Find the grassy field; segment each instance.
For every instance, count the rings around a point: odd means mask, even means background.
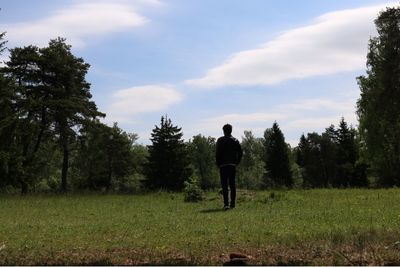
[[[222,198],[215,192],[208,193],[205,201],[197,203],[184,203],[182,194],[158,193],[143,195],[99,195],[31,196],[0,196],[0,265],[53,264],[79,265],[179,264],[222,264],[228,260],[229,253],[238,252],[248,255],[250,264],[283,265],[301,265],[306,264],[333,265],[372,264],[376,265],[389,264],[400,265],[400,189],[376,190],[325,190],[265,191],[261,192],[243,191],[238,192],[237,209],[221,212]]]

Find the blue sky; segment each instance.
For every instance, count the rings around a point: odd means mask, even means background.
[[[182,127],[186,140],[199,133],[216,137],[220,136],[223,124],[230,123],[234,126],[233,135],[240,139],[244,130],[251,130],[258,136],[276,120],[280,125],[288,142],[293,146],[297,145],[300,134],[314,131],[321,132],[332,123],[337,125],[341,116],[356,127],[355,105],[360,93],[355,77],[364,74],[368,40],[376,34],[373,22],[380,10],[387,6],[395,6],[398,2],[371,0],[315,0],[301,1],[283,0],[279,1],[257,0],[242,1],[236,0],[130,0],[33,1],[3,0],[0,5],[0,31],[7,31],[8,48],[32,44],[44,47],[52,37],[63,36],[72,45],[74,54],[82,58],[92,66],[86,79],[92,84],[91,91],[100,110],[107,113],[106,123],[111,124],[115,121],[126,131],[140,134],[139,143],[148,144],[151,131],[163,115],[167,113],[174,123]],[[1,60],[8,60],[6,53]]]

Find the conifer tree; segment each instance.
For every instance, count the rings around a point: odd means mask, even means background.
[[[67,191],[67,175],[69,162],[70,146],[75,140],[77,130],[90,120],[94,120],[98,116],[105,115],[98,112],[95,103],[91,101],[90,84],[86,82],[85,77],[89,67],[82,59],[74,56],[71,51],[71,47],[65,43],[65,39],[60,38],[50,41],[48,46],[40,49],[35,46],[10,49],[10,59],[3,70],[4,75],[12,84],[13,91],[8,91],[14,95],[7,94],[13,97],[15,126],[13,139],[16,143],[17,153],[14,157],[15,162],[21,158],[21,163],[17,173],[13,174],[18,178],[22,193],[26,193],[30,184],[33,184],[36,174],[34,170],[40,170],[37,165],[38,158],[43,158],[37,155],[42,143],[46,140],[56,140],[63,152],[63,161],[61,175],[61,191]]]
[[[298,149],[297,164],[302,168],[303,184],[304,187],[322,187],[327,186],[328,182],[324,162],[322,158],[322,136],[314,132],[315,133],[308,133],[306,138],[303,133],[300,139]]]
[[[355,129],[348,127],[343,117],[337,129],[332,125],[325,130],[321,135],[316,133],[309,133],[306,137],[302,134],[297,150],[297,162],[302,169],[304,184],[307,187],[325,187],[330,186],[334,187],[365,186],[368,184],[365,170],[366,165],[359,161],[358,144],[355,137],[356,133]]]
[[[267,178],[272,182],[272,186],[283,186],[290,187],[293,185],[293,181],[289,161],[289,156],[288,147],[285,141],[284,135],[275,121],[272,128],[266,130],[264,134],[265,160],[265,165],[267,174]],[[269,183],[267,180],[267,184]]]
[[[70,145],[74,140],[77,134],[74,128],[83,126],[83,124],[89,121],[94,120],[99,116],[104,116],[104,114],[99,112],[95,103],[91,100],[90,85],[86,80],[86,75],[90,66],[89,64],[85,63],[83,59],[74,56],[71,51],[71,46],[66,44],[64,38],[58,38],[50,41],[48,47],[40,49],[41,57],[41,73],[40,80],[48,89],[49,94],[47,100],[49,110],[54,128],[54,134],[63,152],[63,160],[61,174],[61,191],[65,192],[68,188],[67,183],[67,178],[69,165]]]
[[[39,49],[33,45],[21,48],[15,48],[10,50],[10,59],[3,68],[3,72],[10,84],[9,89],[9,102],[14,103],[12,107],[14,114],[9,119],[13,118],[13,131],[9,133],[13,141],[9,144],[13,144],[14,152],[13,159],[21,163],[13,166],[17,167],[12,170],[18,185],[21,187],[21,193],[27,193],[30,186],[37,175],[33,171],[32,165],[37,158],[37,154],[49,124],[47,122],[47,108],[43,97],[45,90],[39,79],[40,71],[40,60]]]
[[[11,81],[5,75],[3,66],[0,75],[0,187],[3,187],[7,185],[15,185],[15,178],[17,170],[17,166],[21,166],[21,159],[18,155],[18,151],[16,146],[15,137],[17,126],[17,110],[15,104],[18,98],[16,92],[15,87]],[[3,40],[5,33],[0,33],[0,55],[4,50],[6,41]]]
[[[356,159],[355,134],[353,130],[349,128],[343,117],[342,116],[337,133],[337,146],[338,150],[337,157],[338,176],[337,186],[350,186],[351,182],[354,172],[354,166]]]
[[[151,135],[151,139],[152,144],[148,146],[149,157],[146,169],[147,179],[147,184],[149,188],[154,189],[182,190],[184,186],[184,182],[188,179],[191,174],[189,166],[190,163],[186,146],[182,138],[183,134],[180,128],[173,125],[170,119],[166,116],[162,116],[160,126],[155,126]]]

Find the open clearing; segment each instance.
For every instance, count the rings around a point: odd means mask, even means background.
[[[237,209],[221,212],[222,204],[221,196],[214,192],[207,193],[206,200],[198,203],[185,203],[182,194],[161,192],[142,195],[122,195],[76,194],[60,196],[0,196],[0,265],[55,264],[78,265],[180,264],[222,264],[227,261],[231,252],[237,252],[249,255],[249,264],[273,264],[298,265],[308,264],[331,265],[372,264],[376,265],[389,264],[400,265],[400,189],[379,190],[357,189],[340,190],[334,189],[315,190],[265,191],[238,191]]]

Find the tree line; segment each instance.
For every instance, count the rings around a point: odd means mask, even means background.
[[[90,66],[81,58],[75,56],[64,38],[57,38],[49,42],[48,46],[40,48],[33,45],[9,49],[10,58],[0,69],[0,190],[8,192],[65,192],[69,190],[99,190],[131,193],[146,190],[181,190],[190,182],[205,190],[219,188],[219,175],[215,160],[215,138],[198,134],[185,143],[181,128],[173,124],[170,118],[163,116],[152,132],[149,146],[137,144],[137,134],[124,132],[116,123],[111,127],[99,121],[105,114],[99,111],[92,97],[86,77]],[[274,187],[297,188],[336,187],[400,186],[400,7],[383,10],[375,21],[379,36],[370,39],[366,75],[357,78],[361,93],[357,104],[358,128],[352,128],[342,117],[337,126],[329,125],[323,133],[307,133],[300,137],[298,146],[293,148],[288,145],[277,122],[265,130],[263,138],[256,138],[251,131],[244,131],[241,142],[244,153],[242,162],[238,168],[238,187],[250,189],[262,189]],[[4,32],[0,37],[0,53],[5,50]]]

